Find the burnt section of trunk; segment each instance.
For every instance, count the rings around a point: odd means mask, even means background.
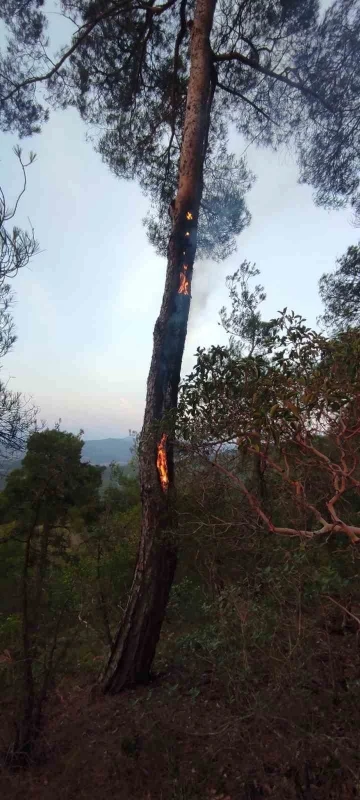
[[[195,247],[196,228],[193,224],[190,237],[185,235],[191,228],[186,224],[182,236],[175,228],[169,248],[167,278],[162,308],[154,330],[154,348],[148,383],[147,404],[140,446],[140,473],[142,508],[142,529],[137,563],[129,600],[124,619],[113,646],[109,662],[102,678],[102,686],[105,691],[116,693],[124,687],[147,681],[158,641],[177,562],[174,509],[175,491],[174,486],[173,439],[174,417],[172,413],[176,407],[182,357],[185,341],[190,302],[190,287]],[[188,284],[188,293],[178,291],[184,284],[180,275],[186,273]],[[162,473],[166,475],[166,480],[161,480]]]
[[[124,687],[148,680],[176,567],[177,559],[173,443],[176,411],[182,359],[185,343],[190,303],[192,274],[196,250],[197,223],[202,192],[203,166],[206,150],[211,106],[213,94],[210,36],[216,0],[197,0],[192,28],[190,49],[191,63],[186,112],[180,161],[178,191],[172,207],[173,228],[169,243],[166,280],[161,310],[155,326],[153,352],[147,386],[146,406],[140,444],[140,474],[142,509],[142,529],[136,568],[124,619],[113,646],[109,662],[101,678],[101,684],[104,692],[117,693]]]

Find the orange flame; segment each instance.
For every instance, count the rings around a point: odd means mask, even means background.
[[[189,210],[186,214],[186,219],[189,220],[193,220],[193,215]]]
[[[189,281],[187,278],[187,272],[188,266],[184,264],[183,269],[185,271],[180,273],[180,283],[178,293],[180,294],[189,295]]]
[[[160,480],[161,485],[164,492],[166,492],[168,488],[169,481],[167,465],[166,444],[167,436],[164,432],[163,434],[157,448],[157,468]]]

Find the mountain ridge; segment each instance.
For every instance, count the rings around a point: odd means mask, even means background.
[[[132,449],[134,442],[134,438],[130,436],[118,438],[112,437],[104,439],[85,440],[82,452],[82,460],[86,460],[93,464],[107,465],[114,461],[120,464],[127,464],[132,456]]]
[[[134,442],[134,438],[130,436],[118,438],[112,437],[104,439],[85,440],[82,452],[82,461],[87,461],[94,465],[107,466],[111,463],[115,462],[123,466],[129,463],[132,456],[132,450]],[[12,471],[21,467],[22,462],[21,453],[17,458],[13,456],[8,458],[0,458],[0,491],[4,488],[6,480],[6,476]]]

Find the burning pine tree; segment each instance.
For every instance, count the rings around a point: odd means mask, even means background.
[[[176,520],[174,516],[173,436],[182,358],[185,343],[195,254],[224,259],[235,246],[235,238],[249,221],[243,198],[252,181],[244,163],[226,150],[229,122],[250,142],[273,147],[292,141],[297,150],[301,180],[314,185],[316,201],[326,205],[359,204],[359,47],[360,15],[357,0],[339,0],[321,17],[317,0],[194,0],[114,0],[58,0],[62,11],[71,17],[76,27],[71,43],[50,63],[46,54],[46,19],[39,0],[20,4],[15,0],[3,0],[0,14],[11,32],[8,47],[2,58],[0,74],[0,120],[4,130],[17,130],[22,136],[38,131],[50,111],[41,96],[41,86],[46,85],[48,104],[75,105],[85,121],[106,131],[97,141],[100,154],[118,177],[137,178],[152,200],[153,213],[147,218],[148,235],[160,253],[167,254],[167,270],[163,300],[155,330],[140,451],[140,473],[143,515],[139,554],[128,605],[101,682],[104,690],[114,692],[149,677],[176,565]],[[43,62],[45,69],[34,76],[34,65]]]

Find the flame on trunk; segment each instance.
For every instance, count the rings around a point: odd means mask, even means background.
[[[187,277],[187,271],[188,267],[187,265],[183,265],[183,272],[180,273],[180,283],[178,291],[179,294],[189,295],[189,281]]]
[[[161,486],[164,492],[166,492],[168,488],[169,481],[167,465],[166,445],[167,435],[163,433],[161,440],[157,447],[157,468],[160,480]]]
[[[193,215],[189,210],[186,214],[186,219],[190,221],[191,220],[193,220]]]

